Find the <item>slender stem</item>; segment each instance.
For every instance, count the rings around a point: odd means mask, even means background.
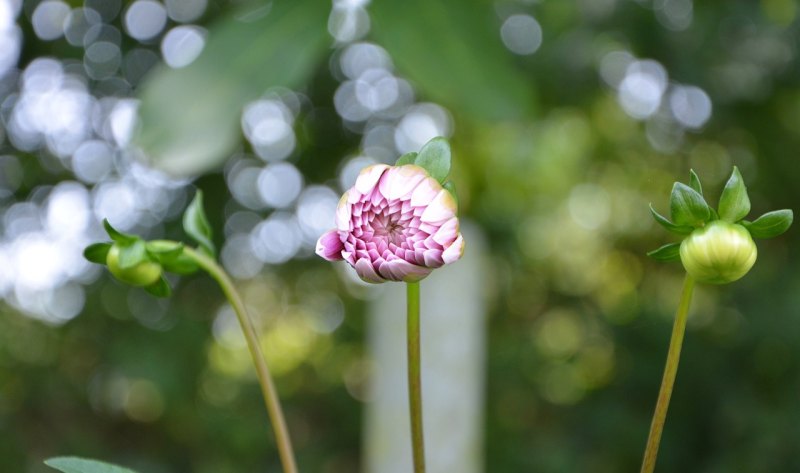
[[[672,332],[666,363],[657,402],[650,429],[641,469],[641,473],[652,473],[655,467],[660,441],[679,364],[681,349],[685,331],[686,323],[694,285],[694,280],[687,274],[684,281],[680,302],[677,310]]]
[[[185,247],[184,254],[191,258],[213,278],[217,281],[234,310],[242,329],[254,363],[268,413],[272,421],[276,442],[283,468],[285,473],[297,473],[297,468],[290,437],[277,393],[265,360],[260,347],[259,340],[251,319],[241,298],[227,274],[213,259],[198,251]]]
[[[420,330],[420,288],[418,282],[407,283],[407,341],[408,363],[409,404],[414,473],[425,473],[424,437],[423,432],[421,381]]]

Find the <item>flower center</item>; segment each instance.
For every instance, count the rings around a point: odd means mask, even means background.
[[[387,243],[392,243],[398,246],[405,240],[405,234],[403,226],[399,222],[399,215],[387,215],[377,215],[372,224],[375,237],[383,238]]]

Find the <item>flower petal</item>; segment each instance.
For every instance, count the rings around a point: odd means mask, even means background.
[[[421,167],[414,165],[405,165],[401,166],[392,167],[382,176],[378,185],[379,190],[383,196],[390,200],[409,197],[414,189],[427,177],[426,171]]]
[[[395,259],[383,263],[379,266],[378,271],[385,279],[394,281],[415,282],[424,278],[430,274],[431,269],[415,265],[402,259]]]
[[[329,261],[337,261],[343,259],[342,253],[344,246],[337,230],[330,230],[321,236],[318,241],[316,247],[316,254]]]
[[[378,182],[385,171],[391,167],[384,164],[377,164],[375,165],[367,166],[362,170],[357,178],[354,188],[361,194],[366,195],[370,193]]]
[[[435,179],[429,177],[420,182],[420,183],[413,191],[410,202],[412,206],[425,206],[431,203],[431,202],[443,188]]]
[[[420,218],[422,222],[437,224],[441,224],[455,216],[457,206],[455,201],[449,191],[442,189],[425,209]]]
[[[353,266],[360,278],[365,281],[371,283],[382,283],[386,281],[383,278],[377,274],[370,260],[366,258],[362,258],[357,261],[355,265]]]
[[[343,231],[349,231],[351,222],[351,212],[352,204],[348,203],[348,196],[349,192],[345,192],[342,196],[337,206],[335,222],[338,230]]]
[[[459,221],[457,217],[453,217],[444,223],[432,236],[434,241],[446,247],[452,243],[459,235]]]
[[[444,251],[442,254],[442,258],[445,264],[449,264],[460,259],[463,255],[465,245],[464,242],[463,237],[460,233],[455,241],[448,247]]]

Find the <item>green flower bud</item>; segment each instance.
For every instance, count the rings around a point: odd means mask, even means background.
[[[749,232],[743,226],[719,220],[715,220],[693,231],[680,245],[680,259],[687,272],[697,281],[706,283],[721,284],[732,282],[741,278],[751,269],[757,259],[757,251],[756,246]]]
[[[120,253],[120,247],[115,244],[109,250],[106,259],[106,263],[111,273],[119,280],[130,285],[143,287],[152,285],[160,280],[162,272],[162,267],[157,263],[150,261],[142,261],[130,267],[124,268],[119,265]]]

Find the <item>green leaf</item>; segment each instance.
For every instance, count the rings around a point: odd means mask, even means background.
[[[170,296],[172,292],[171,288],[168,283],[166,279],[162,276],[159,281],[151,285],[144,288],[147,292],[156,297],[165,298]]]
[[[479,121],[517,120],[531,117],[535,102],[533,92],[536,88],[528,75],[515,65],[519,61],[502,43],[498,29],[494,2],[480,1],[471,2],[467,5],[461,0],[407,0],[403,1],[375,0],[369,4],[372,34],[380,45],[385,48],[404,75],[414,81],[425,97],[444,105],[457,114],[462,114]]]
[[[141,240],[138,240],[131,245],[122,247],[120,248],[118,265],[120,269],[125,269],[132,268],[141,263],[149,261],[149,258],[147,254],[145,242]]]
[[[680,260],[680,243],[671,243],[663,246],[655,250],[648,252],[646,255],[658,261],[675,261]]]
[[[193,200],[187,208],[183,216],[183,225],[185,232],[200,245],[201,250],[213,257],[215,254],[215,247],[212,240],[212,230],[204,211],[203,206],[203,193],[198,189]]]
[[[793,211],[788,209],[784,209],[766,213],[751,223],[743,221],[742,223],[754,238],[771,238],[786,232],[793,222]]]
[[[690,226],[697,227],[701,226],[711,218],[711,213],[709,207],[701,194],[690,187],[680,182],[676,182],[673,187],[670,200],[670,209],[672,222],[679,226]]]
[[[187,275],[196,272],[199,268],[195,260],[189,257],[184,253],[182,253],[175,258],[168,261],[161,262],[162,268],[166,271],[182,275]]]
[[[104,219],[103,222],[104,227],[107,233],[112,240],[123,245],[128,245],[133,243],[139,239],[139,236],[131,235],[120,232],[113,227],[107,219]]]
[[[174,175],[196,175],[215,168],[225,161],[241,140],[241,113],[245,104],[260,97],[271,87],[299,88],[303,86],[320,65],[330,43],[326,25],[331,3],[318,0],[275,0],[268,2],[250,2],[251,6],[228,14],[209,26],[208,39],[200,56],[187,67],[176,69],[161,65],[154,69],[140,88],[139,129],[133,140],[155,167]]]
[[[417,156],[417,152],[409,152],[399,157],[395,164],[396,166],[400,166],[410,164],[414,164],[414,162]]]
[[[112,243],[97,243],[90,245],[86,247],[83,253],[84,257],[89,261],[95,263],[105,265],[108,252],[112,246]]]
[[[650,203],[650,211],[655,220],[666,229],[671,232],[681,235],[688,235],[695,229],[690,226],[682,226],[676,225],[669,220],[665,217],[658,213]]]
[[[734,166],[733,171],[722,192],[719,204],[719,215],[721,219],[729,222],[734,223],[745,217],[750,211],[751,205],[743,179],[737,167]]]
[[[443,188],[449,192],[454,199],[457,205],[458,205],[458,201],[459,202],[455,184],[451,181],[449,181],[443,184]]]
[[[701,195],[703,195],[702,186],[698,176],[697,175],[694,171],[695,170],[690,169],[690,187],[693,189]]]
[[[427,170],[432,177],[443,184],[449,174],[451,165],[451,152],[449,143],[445,138],[437,137],[432,139],[421,148],[414,162],[417,165]]]
[[[44,464],[56,470],[66,473],[137,473],[129,469],[98,461],[74,457],[58,457],[45,460]]]
[[[184,246],[183,243],[164,240],[154,240],[156,241],[147,242],[146,247],[148,254],[154,259],[160,263],[163,263],[174,260],[182,254]]]

